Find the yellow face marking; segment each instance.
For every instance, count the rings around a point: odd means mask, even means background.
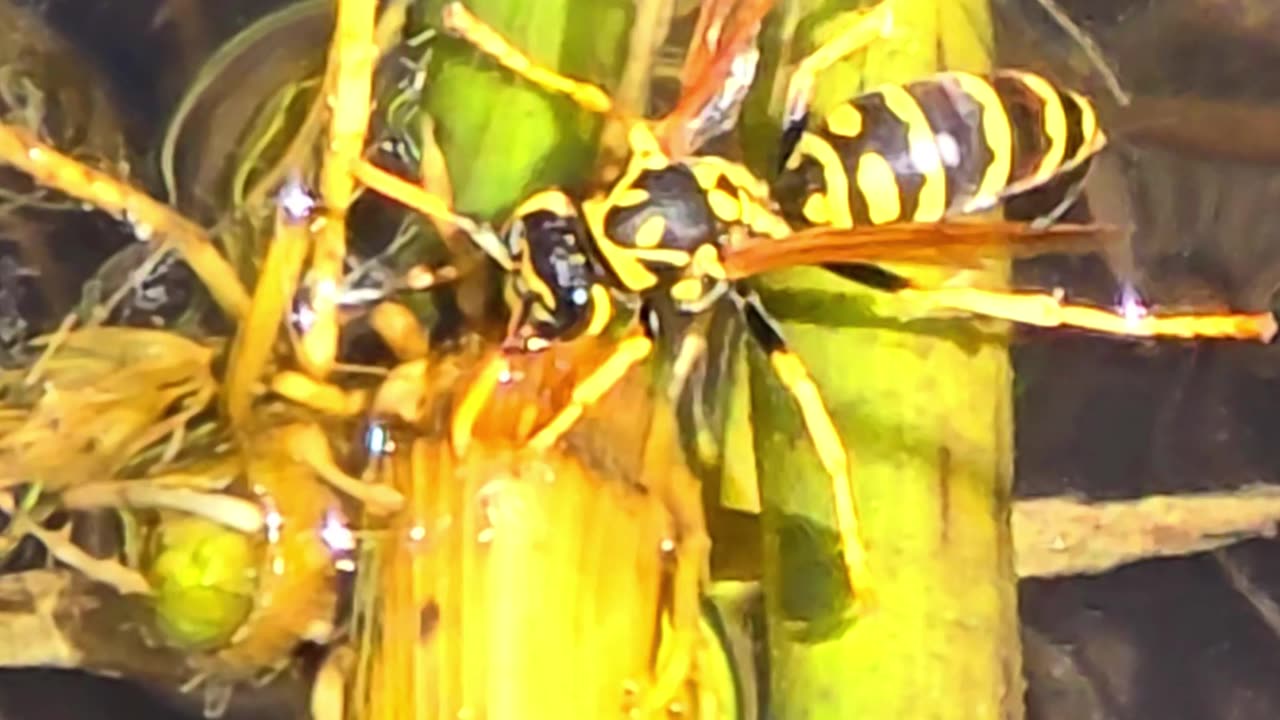
[[[902,86],[890,85],[880,88],[886,107],[905,124],[908,148],[912,162],[922,175],[922,181],[913,218],[916,222],[932,222],[942,218],[946,209],[946,177],[934,133],[920,105]]]
[[[541,211],[545,211],[561,217],[571,217],[577,214],[571,200],[565,192],[558,190],[546,190],[534,194],[521,203],[513,213],[516,218]]]
[[[586,336],[591,337],[598,336],[607,326],[613,315],[613,303],[608,291],[603,285],[597,283],[590,286],[590,293],[592,301],[592,313],[590,321],[584,332]]]
[[[1012,130],[1009,118],[994,88],[987,80],[971,74],[958,72],[951,75],[962,90],[978,103],[982,111],[981,120],[986,143],[991,153],[992,157],[972,198],[961,210],[966,213],[974,212],[994,206],[1009,181],[1012,161]]]
[[[628,187],[615,194],[612,200],[615,206],[622,207],[632,207],[637,206],[648,201],[651,197],[649,192],[642,188],[632,187]]]
[[[531,251],[526,239],[521,239],[521,253],[524,259],[520,264],[519,269],[520,276],[527,288],[536,296],[543,306],[549,309],[556,309],[557,303],[554,293],[537,272],[530,255]]]
[[[882,224],[898,220],[901,215],[901,202],[895,173],[886,159],[877,153],[865,153],[860,157],[855,181],[865,200],[869,219],[872,224]]]
[[[830,223],[830,212],[829,203],[825,194],[821,192],[814,192],[808,196],[802,209],[803,215],[807,220],[815,225],[826,225]]]
[[[715,216],[726,223],[738,222],[741,216],[741,209],[736,198],[719,188],[713,188],[706,195],[708,203]]]
[[[620,246],[608,238],[604,225],[605,217],[612,206],[606,198],[596,197],[583,202],[582,207],[584,218],[603,260],[616,275],[624,286],[632,292],[642,292],[657,284],[657,276],[643,265],[638,254]]]
[[[797,153],[812,157],[822,169],[829,209],[830,225],[837,228],[852,228],[853,224],[849,196],[849,180],[840,156],[830,144],[815,134],[806,132],[802,134],[797,146]]]
[[[825,119],[827,130],[836,135],[847,138],[853,138],[861,134],[863,127],[863,115],[853,104],[845,103],[837,107],[828,114]]]
[[[1067,91],[1070,97],[1075,101],[1080,113],[1080,128],[1083,140],[1081,146],[1073,158],[1068,159],[1069,164],[1073,166],[1078,165],[1102,149],[1107,141],[1105,134],[1099,127],[1096,111],[1091,101],[1082,95],[1073,91]]]
[[[655,214],[645,219],[637,230],[634,239],[635,245],[640,248],[654,248],[659,246],[665,233],[667,223],[663,216]]]
[[[1005,71],[1008,75],[1019,80],[1042,101],[1042,128],[1048,140],[1048,146],[1036,170],[1026,180],[1018,184],[1028,188],[1037,186],[1046,182],[1059,172],[1063,163],[1066,144],[1067,128],[1065,112],[1058,94],[1054,87],[1042,77],[1025,71]]]

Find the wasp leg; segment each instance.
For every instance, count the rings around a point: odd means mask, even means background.
[[[695,323],[688,328],[681,341],[672,370],[672,377],[668,387],[668,400],[676,410],[687,401],[694,449],[700,461],[709,464],[720,454],[720,448],[711,420],[708,416],[705,397],[708,353],[707,330],[703,324]]]
[[[1042,327],[1074,327],[1116,336],[1139,337],[1210,338],[1271,341],[1277,333],[1277,319],[1273,313],[1215,313],[1168,315],[1152,315],[1139,305],[1119,312],[1094,307],[1065,303],[1059,293],[1001,291],[964,287],[933,288],[916,286],[910,279],[873,265],[849,264],[826,268],[860,284],[911,299],[931,309],[948,310]]]
[[[647,336],[637,335],[622,340],[606,359],[572,389],[569,403],[553,418],[528,440],[527,446],[533,449],[543,451],[550,449],[581,417],[587,408],[595,403],[620,381],[627,371],[650,355],[654,344]]]
[[[729,295],[743,317],[748,331],[765,352],[776,375],[797,404],[820,461],[831,481],[838,535],[850,589],[857,607],[867,610],[874,602],[873,585],[861,532],[861,525],[850,473],[850,456],[822,399],[815,383],[800,358],[789,349],[782,335],[755,294],[734,289]]]
[[[500,352],[495,352],[467,388],[454,411],[451,422],[451,442],[455,455],[459,457],[465,455],[473,437],[475,425],[481,411],[488,402],[500,381],[510,375],[510,366],[505,356]]]
[[[900,292],[903,296],[917,298],[932,306],[1043,327],[1075,327],[1111,335],[1133,337],[1212,338],[1271,341],[1277,330],[1276,317],[1270,313],[1149,315],[1142,311],[1120,314],[1099,308],[1064,303],[1059,295],[1046,293],[1023,293],[992,291],[970,288],[948,288],[920,289],[910,288]]]
[[[848,28],[832,39],[824,43],[799,62],[790,79],[788,85],[783,120],[783,146],[780,161],[786,161],[805,126],[817,76],[837,61],[890,34],[893,25],[892,0],[882,0],[878,4],[866,11]]]
[[[657,655],[652,684],[645,696],[642,716],[649,717],[659,713],[673,702],[695,668],[695,658],[699,653],[699,606],[702,590],[709,578],[709,554],[711,542],[706,529],[701,486],[683,460],[676,415],[670,407],[652,416],[642,458],[643,484],[661,498],[672,519],[673,535],[662,546],[673,558],[667,617],[669,624]],[[674,364],[671,397],[680,395],[682,385],[689,380],[689,366],[705,353],[705,341],[701,332],[691,327]]]
[[[548,91],[565,95],[585,109],[600,114],[611,114],[615,108],[614,102],[606,92],[596,85],[567,77],[538,64],[504,38],[494,29],[484,23],[458,2],[453,2],[445,6],[443,13],[443,24],[446,30],[460,36],[473,46],[516,74]]]

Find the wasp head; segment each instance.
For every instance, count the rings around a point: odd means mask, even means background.
[[[507,232],[507,242],[511,252],[513,268],[507,290],[513,313],[505,347],[509,352],[532,353],[546,349],[553,343],[599,332],[611,315],[611,302],[600,270],[589,254],[587,230],[571,200],[561,191],[545,191],[532,197],[519,207]]]

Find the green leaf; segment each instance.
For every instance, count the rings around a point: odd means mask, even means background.
[[[572,185],[587,177],[594,157],[600,120],[564,97],[554,96],[518,78],[460,40],[442,41],[438,60],[433,65],[427,95],[427,109],[438,122],[437,137],[448,161],[458,210],[484,218],[500,217],[532,191],[554,185]],[[546,0],[519,3],[513,0],[471,0],[467,8],[539,63],[608,87],[620,69],[629,4],[620,1]],[[430,17],[438,19],[442,2],[425,3]]]

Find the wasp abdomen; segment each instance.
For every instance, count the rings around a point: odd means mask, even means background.
[[[963,73],[942,73],[910,84],[886,86],[858,96],[834,108],[800,135],[774,190],[788,220],[798,225],[824,225],[840,227],[897,222],[935,222],[946,217],[990,208],[1006,197],[1034,188],[1087,161],[1105,142],[1090,101],[1078,94],[1060,89],[1036,74],[1019,71],[1002,71],[986,77]]]

